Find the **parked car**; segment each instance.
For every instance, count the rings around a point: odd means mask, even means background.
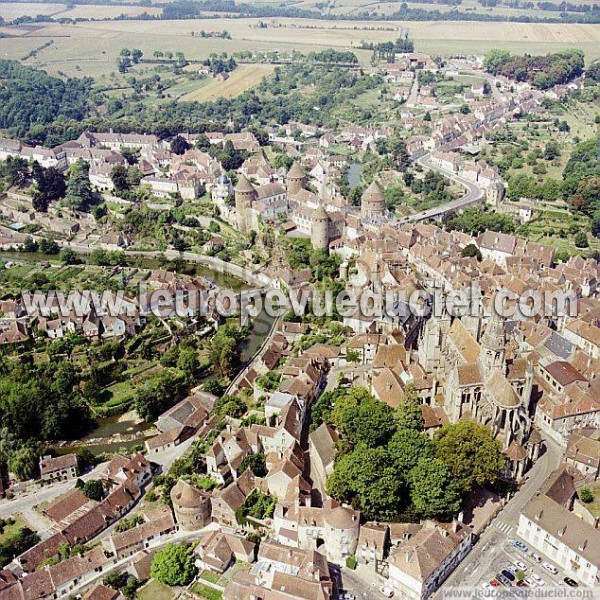
[[[544,568],[553,574],[556,575],[559,573],[558,569],[553,565],[547,562],[544,562],[542,565]]]
[[[513,546],[517,548],[523,552],[526,553],[528,552],[528,547],[522,542],[518,540],[513,540],[512,542]]]
[[[488,583],[493,587],[497,587],[501,584],[500,583],[497,579],[493,579]]]
[[[522,588],[528,588],[529,586],[525,580],[521,580],[516,583],[516,585],[517,587]]]
[[[515,564],[517,568],[521,571],[526,571],[528,567],[527,566],[524,562],[521,561],[517,561],[513,564]]]
[[[502,575],[512,582],[515,580],[515,576],[512,572],[507,569],[503,569],[505,570],[502,570]]]
[[[394,591],[389,588],[385,586],[384,586],[379,589],[379,590],[384,596],[388,598],[392,598],[394,595]]]
[[[488,582],[484,582],[483,586],[482,586],[484,590],[490,591],[488,590],[492,590],[495,588]]]
[[[534,561],[539,563],[542,562],[542,557],[537,554],[531,551],[530,556]]]
[[[512,586],[511,580],[507,578],[502,574],[497,574],[496,576],[496,580],[501,584],[508,588]]]
[[[525,579],[525,581],[530,587],[534,587],[537,585],[534,579],[529,577]]]
[[[576,581],[571,578],[567,577],[566,576],[563,580],[565,583],[571,587],[578,587],[578,583]]]
[[[545,582],[538,574],[534,573],[533,572],[531,576],[534,581],[535,581],[537,585],[542,586],[546,585],[545,584]]]

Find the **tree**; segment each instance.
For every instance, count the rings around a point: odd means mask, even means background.
[[[209,357],[211,362],[223,377],[230,377],[233,373],[239,364],[241,352],[238,342],[235,337],[230,336],[225,329],[221,328],[212,338],[209,348]]]
[[[376,399],[364,388],[351,388],[336,403],[332,413],[332,420],[339,430],[352,442],[357,444],[362,443],[369,447],[375,447],[386,443],[394,432],[396,427],[394,423],[392,409],[386,404]]]
[[[8,465],[10,470],[20,482],[36,478],[39,474],[39,460],[42,453],[43,449],[39,443],[30,443],[15,450],[10,457]]]
[[[408,384],[404,391],[404,396],[403,400],[397,409],[395,415],[395,421],[398,427],[410,429],[417,431],[422,431],[424,426],[422,412],[422,404],[418,392],[413,384]]]
[[[197,570],[194,563],[194,558],[190,547],[185,544],[170,544],[163,548],[157,551],[151,565],[151,576],[164,584],[171,586],[184,586],[190,583],[196,575]]]
[[[593,502],[594,498],[594,496],[590,489],[586,487],[586,488],[581,489],[580,493],[579,494],[581,501],[585,503],[589,503]]]
[[[409,473],[408,480],[410,484],[410,496],[414,506],[418,513],[427,518],[440,517],[446,517],[456,514],[460,507],[461,498],[459,486],[454,480],[449,469],[441,460],[433,458],[422,458],[417,465]]]
[[[435,455],[433,444],[429,438],[418,431],[414,429],[401,428],[393,435],[388,444],[387,449],[394,466],[400,474],[407,474],[423,459],[433,459]]]
[[[581,231],[576,234],[574,242],[575,242],[576,247],[581,248],[585,248],[589,247],[589,244],[586,233],[582,231]]]
[[[171,152],[177,155],[183,155],[191,146],[182,136],[178,135],[172,141],[170,146]]]
[[[79,261],[78,257],[74,250],[69,247],[64,247],[60,253],[60,258],[62,262],[66,265],[70,265],[77,264]]]
[[[181,374],[167,370],[164,370],[145,382],[138,388],[135,399],[135,404],[138,414],[148,422],[154,421],[159,415],[180,400],[185,390],[185,377]]]
[[[499,72],[500,68],[510,60],[511,56],[508,51],[496,49],[493,49],[488,52],[484,58],[484,66],[485,70],[495,75]]]
[[[242,473],[247,469],[250,469],[255,476],[260,477],[265,477],[267,474],[265,455],[262,453],[257,453],[255,454],[251,454],[246,456],[242,461],[239,468],[239,472]]]
[[[436,456],[446,464],[463,492],[469,491],[476,485],[482,486],[494,482],[502,471],[505,465],[499,442],[493,439],[492,433],[488,428],[473,421],[466,420],[446,425],[439,430],[434,439]]]
[[[476,245],[471,243],[464,247],[461,252],[461,257],[476,257],[478,261],[481,261],[483,257],[481,252]]]
[[[390,462],[384,448],[369,448],[361,443],[351,452],[345,455],[336,463],[333,474],[327,479],[327,490],[330,495],[340,501],[350,503],[355,509],[360,510],[366,519],[392,520],[400,513],[405,505],[406,489],[404,484],[396,469]]]
[[[124,165],[116,164],[112,169],[110,174],[111,180],[114,186],[116,192],[123,192],[129,190],[128,169]]]
[[[89,178],[89,165],[84,160],[80,159],[71,166],[65,201],[68,206],[75,210],[88,211],[94,203],[94,197]]]
[[[95,479],[90,479],[85,482],[83,486],[82,490],[84,494],[88,499],[98,501],[102,500],[104,496],[104,490],[103,481]]]

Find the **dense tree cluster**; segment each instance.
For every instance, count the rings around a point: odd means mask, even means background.
[[[444,427],[433,441],[422,432],[423,424],[419,397],[415,389],[408,385],[396,411],[370,395],[366,389],[356,388],[336,390],[321,397],[312,410],[313,420],[333,423],[342,435],[334,472],[327,483],[329,493],[337,499],[350,503],[368,519],[389,520],[399,518],[443,518],[456,514],[460,508],[461,493],[469,490],[475,485],[484,485],[494,481],[504,465],[499,446],[492,438],[490,431],[474,423],[467,422]]]
[[[571,49],[541,56],[526,55],[522,56],[512,55],[507,51],[501,50],[490,50],[484,60],[484,66],[487,71],[495,75],[501,75],[516,81],[527,81],[542,89],[547,89],[555,85],[564,83],[582,74],[584,66],[584,53],[577,49]]]
[[[185,544],[170,544],[165,547],[158,550],[155,555],[151,567],[151,577],[169,586],[184,586],[190,583],[196,575],[197,570],[194,563],[194,556],[191,547]]]
[[[486,212],[474,207],[470,207],[465,210],[459,215],[451,216],[445,221],[446,228],[450,230],[459,230],[473,235],[477,235],[482,232],[488,230],[505,233],[512,233],[516,230],[517,224],[510,216],[502,214],[490,212]]]
[[[70,363],[55,360],[44,364],[34,365],[15,363],[5,360],[0,368],[0,427],[6,427],[17,439],[48,440],[75,439],[91,425],[90,409],[83,400],[79,387],[82,377],[81,373]]]
[[[55,121],[68,119],[83,120],[90,114],[90,98],[92,78],[62,80],[48,75],[43,71],[23,66],[16,61],[0,60],[0,79],[3,84],[0,88],[0,128],[11,130],[16,136],[23,137],[30,133],[34,135],[39,131],[37,126],[49,125]]]
[[[324,63],[353,64],[357,64],[358,60],[355,54],[350,51],[342,51],[329,48],[319,52],[310,52],[307,57],[309,61],[312,61]]]

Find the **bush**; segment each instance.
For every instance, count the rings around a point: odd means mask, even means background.
[[[590,503],[594,500],[594,496],[590,489],[588,488],[583,488],[580,492],[579,496],[580,496],[581,501],[585,503]]]
[[[356,559],[354,556],[350,556],[346,558],[346,567],[354,571],[357,567],[357,563],[358,564]]]

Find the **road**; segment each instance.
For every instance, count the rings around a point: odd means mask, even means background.
[[[456,586],[481,587],[480,583],[491,580],[498,571],[500,566],[511,558],[523,561],[523,555],[514,549],[509,554],[507,542],[510,538],[515,536],[521,511],[524,506],[539,489],[550,473],[559,466],[562,454],[558,446],[550,441],[546,441],[546,451],[539,459],[530,471],[527,480],[486,529],[472,550],[436,593],[433,598],[438,599],[442,598],[442,592]],[[550,575],[540,567],[535,570],[547,580],[551,579]]]
[[[466,193],[459,199],[443,205],[417,213],[401,219],[401,223],[408,223],[428,220],[450,212],[463,209],[480,201],[484,194],[482,189],[475,183],[457,175],[451,174],[446,171],[439,168],[431,163],[429,153],[416,160],[423,168],[438,171],[447,178],[461,185],[466,189]]]

